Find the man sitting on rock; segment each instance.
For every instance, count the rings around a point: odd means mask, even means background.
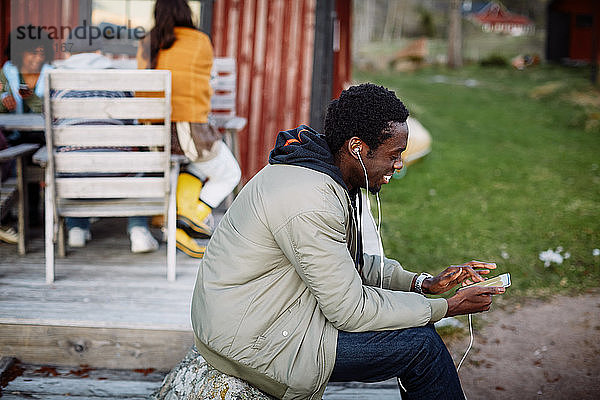
[[[498,287],[472,287],[461,290],[448,299],[424,297],[445,292],[465,281],[483,281],[478,272],[486,273],[496,265],[475,261],[449,267],[435,277],[407,271],[396,261],[362,252],[360,187],[376,194],[402,166],[401,155],[408,141],[407,110],[393,92],[371,83],[349,88],[328,106],[323,135],[304,125],[279,133],[267,166],[245,185],[213,234],[198,273],[192,301],[192,320],[197,350],[209,364],[222,372],[239,377],[272,396],[285,399],[320,399],[328,381],[351,381],[374,382],[398,377],[404,399],[463,399],[464,395],[451,357],[432,324],[443,317],[489,310],[493,295],[505,291]]]

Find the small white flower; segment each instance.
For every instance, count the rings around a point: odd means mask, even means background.
[[[502,251],[501,253],[501,257],[504,259],[509,259],[510,257],[510,256],[506,251]]]
[[[571,256],[570,252],[565,252],[563,256],[564,258],[565,259],[571,258],[569,257]]]
[[[550,263],[555,263],[559,265],[563,263],[564,257],[558,252],[553,251],[555,250],[549,249],[539,254],[539,259],[544,262],[544,267],[548,267],[552,264]]]
[[[557,252],[559,253],[563,251],[563,247],[562,246],[558,246],[556,249],[556,253]]]
[[[594,249],[593,250],[592,252],[593,256],[600,256],[600,249],[596,249],[598,248]]]

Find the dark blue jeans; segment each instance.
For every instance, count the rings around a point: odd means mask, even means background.
[[[380,382],[395,377],[399,378],[406,391],[400,388],[403,400],[418,399],[465,399],[454,363],[444,343],[431,324],[427,326],[391,331],[348,333],[339,330],[336,359],[330,382]]]

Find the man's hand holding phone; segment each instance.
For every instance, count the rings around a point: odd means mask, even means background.
[[[476,282],[458,289],[455,295],[448,299],[448,310],[446,316],[451,316],[475,313],[489,310],[492,302],[492,295],[503,294],[511,284],[510,276],[509,272],[490,279]]]
[[[447,268],[435,277],[429,277],[422,281],[421,286],[422,292],[426,294],[440,294],[448,291],[458,285],[462,285],[453,296],[447,299],[448,305],[448,310],[446,316],[451,316],[475,313],[489,310],[492,300],[492,295],[501,294],[505,292],[505,288],[510,286],[510,276],[508,273],[486,280],[482,275],[488,274],[497,267],[495,263],[491,263],[473,260],[460,265],[453,265]]]
[[[504,293],[506,289],[503,287],[490,287],[474,286],[469,286],[457,291],[456,294],[447,300],[448,304],[448,310],[445,317],[447,317],[488,311],[492,302],[492,295],[500,294]]]

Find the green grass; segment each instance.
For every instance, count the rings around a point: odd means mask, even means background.
[[[600,256],[592,256],[592,250],[600,247],[600,130],[588,121],[597,117],[598,108],[578,105],[571,101],[574,93],[600,97],[598,90],[591,87],[587,70],[540,66],[523,71],[506,68],[486,68],[471,66],[455,71],[433,66],[413,73],[375,73],[355,72],[354,79],[359,82],[374,82],[395,90],[417,119],[429,130],[433,138],[433,150],[429,155],[410,167],[403,178],[394,180],[381,191],[383,214],[382,233],[387,256],[399,260],[408,270],[438,272],[449,265],[474,259],[498,262],[498,272],[510,272],[513,279],[512,295],[546,295],[555,291],[576,292],[597,286],[600,279]],[[562,264],[546,267],[538,258],[539,252],[559,246],[571,255]],[[463,84],[469,78],[478,82],[473,88]],[[445,76],[445,83],[434,83],[436,77]]]

